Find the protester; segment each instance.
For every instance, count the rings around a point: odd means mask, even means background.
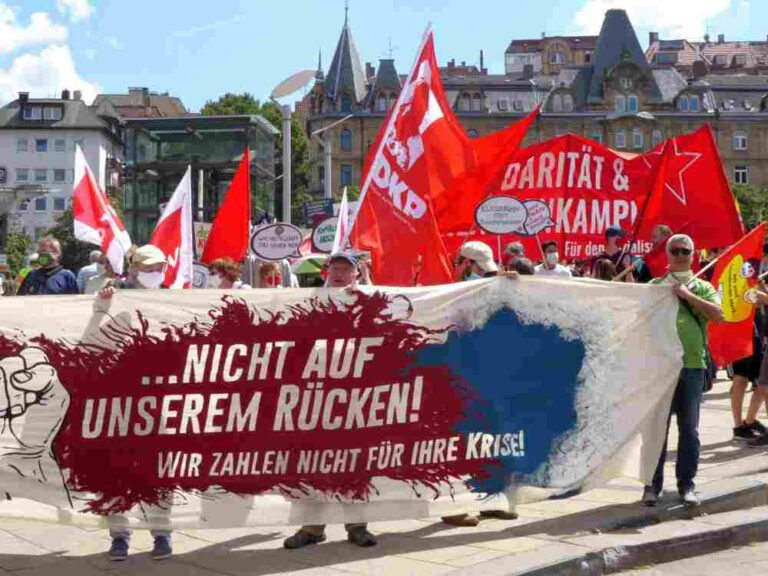
[[[702,268],[706,268],[710,264],[721,256],[726,249],[723,247],[715,247],[707,249],[705,258],[701,259],[700,264]],[[711,282],[714,275],[715,269],[713,265],[704,271],[703,276],[706,280]]]
[[[660,224],[654,227],[651,232],[651,239],[652,245],[651,252],[658,251],[672,234],[672,230],[668,225]],[[650,268],[643,259],[634,264],[635,272],[635,280],[640,283],[649,283],[653,278],[653,274]]]
[[[579,258],[575,259],[570,267],[572,277],[584,277],[588,275],[587,264],[586,260]]]
[[[535,275],[535,267],[531,261],[527,258],[521,257],[522,258],[517,258],[510,263],[508,270],[513,271],[520,275]]]
[[[506,261],[506,265],[507,269],[511,269],[510,267],[512,266],[515,260],[525,257],[523,243],[515,241],[507,244],[504,250],[504,254]]]
[[[161,286],[166,270],[166,257],[160,249],[152,245],[146,245],[137,249],[132,256],[127,280],[123,282],[116,280],[111,282],[99,291],[94,306],[95,311],[104,315],[108,313],[113,296],[118,288],[125,289],[157,289]],[[132,531],[128,527],[127,517],[118,514],[107,517],[112,544],[108,553],[110,559],[114,561],[122,561],[127,558]],[[154,528],[150,531],[154,541],[151,555],[154,560],[162,560],[172,557],[171,528]],[[160,525],[170,526],[171,500],[167,499],[159,504],[145,507],[147,516]]]
[[[278,288],[282,287],[282,278],[280,266],[277,262],[264,262],[258,266],[258,288]]]
[[[98,275],[100,272],[98,267],[102,260],[102,253],[98,250],[92,250],[89,255],[89,265],[83,266],[78,272],[76,280],[78,289],[81,294],[85,293],[86,285],[89,279]]]
[[[616,275],[621,274],[629,264],[629,255],[619,245],[619,241],[625,237],[625,233],[619,226],[611,226],[606,229],[605,236],[605,246],[603,252],[593,258],[591,268],[591,276],[594,277],[594,269],[598,261],[602,259],[609,259],[613,264],[616,269]]]
[[[98,263],[97,268],[98,274],[88,279],[85,288],[84,294],[91,295],[98,293],[107,283],[116,279],[117,277],[108,259],[102,256],[101,261]]]
[[[17,295],[23,296],[28,295],[54,295],[75,294],[79,293],[75,275],[70,271],[65,269],[59,264],[62,253],[59,241],[51,236],[47,236],[39,240],[37,263],[39,267],[29,272],[19,288]]]
[[[359,274],[357,258],[350,253],[340,252],[331,256],[328,262],[328,275],[325,287],[345,289],[357,287]],[[304,525],[293,535],[284,540],[284,547],[288,549],[296,549],[325,541],[325,525]],[[349,523],[345,525],[348,542],[361,547],[368,547],[376,545],[377,541],[374,535],[367,530],[367,523]]]
[[[32,253],[26,260],[25,265],[18,273],[15,280],[15,293],[17,294],[23,282],[29,273],[31,271],[39,267],[37,261],[39,254],[37,253]]]
[[[542,249],[544,253],[544,262],[535,267],[535,274],[541,276],[548,276],[572,278],[571,270],[559,263],[559,254],[557,241],[549,241],[542,244]]]
[[[709,282],[693,278],[692,266],[694,250],[693,240],[688,235],[678,234],[669,238],[666,247],[668,262],[668,273],[663,277],[653,280],[654,284],[670,283],[678,299],[677,326],[678,334],[683,350],[683,365],[674,394],[667,423],[664,443],[651,486],[645,487],[642,499],[646,506],[655,506],[662,495],[664,467],[667,453],[667,439],[672,412],[676,414],[678,430],[678,441],[676,471],[678,493],[686,506],[698,506],[700,502],[695,490],[694,480],[698,467],[700,448],[698,429],[700,405],[704,387],[707,367],[707,322],[721,322],[724,318],[716,292]]]
[[[491,277],[498,275],[499,271],[499,267],[494,260],[492,249],[486,244],[480,241],[470,241],[463,244],[460,249],[458,261],[455,269],[454,276],[455,281],[473,280]]]
[[[758,291],[756,297],[758,307],[756,307],[753,325],[753,355],[738,360],[732,364],[733,377],[730,392],[731,407],[734,425],[733,432],[733,440],[739,442],[745,442],[766,434],[768,431],[764,425],[755,418],[763,401],[762,395],[756,389],[752,395],[745,419],[742,419],[743,404],[748,384],[758,382],[763,361],[763,345],[766,335],[766,315],[763,306],[768,303],[768,295]]]
[[[251,286],[242,282],[240,265],[230,258],[222,258],[212,261],[209,265],[209,274],[207,287],[213,289],[250,289]]]
[[[606,281],[613,281],[616,276],[616,269],[613,263],[610,259],[604,258],[599,260],[598,260],[593,268],[593,278],[596,279]]]

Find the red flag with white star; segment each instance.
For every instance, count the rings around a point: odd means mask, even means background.
[[[656,183],[643,210],[636,237],[642,239],[649,238],[655,225],[665,224],[675,231],[683,231],[692,237],[697,249],[723,247],[729,246],[741,238],[744,232],[733,195],[723,169],[722,163],[710,126],[706,125],[697,131],[670,139],[644,156],[649,166],[659,166]]]

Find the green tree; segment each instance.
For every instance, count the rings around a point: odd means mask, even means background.
[[[732,189],[738,203],[742,219],[747,229],[751,229],[764,220],[768,219],[768,189],[752,185],[737,184],[733,184]]]
[[[61,265],[65,268],[69,269],[75,272],[83,266],[88,264],[89,256],[90,252],[97,248],[94,245],[77,240],[74,236],[74,230],[73,211],[70,206],[57,218],[55,226],[47,231],[48,233],[60,241],[62,252]]]
[[[6,251],[8,262],[8,267],[15,276],[24,266],[27,252],[32,243],[32,239],[25,234],[21,233],[8,233],[6,240]]]
[[[282,156],[283,145],[282,128],[282,113],[278,105],[271,101],[263,103],[248,93],[239,94],[227,93],[215,101],[207,101],[200,112],[204,115],[260,115],[270,122],[280,133],[276,138],[275,177],[283,175]],[[307,136],[303,128],[294,118],[291,123],[291,149],[292,153],[291,170],[292,206],[294,214],[304,200],[299,200],[307,197],[309,162],[309,146]],[[274,184],[275,188],[276,206],[280,208],[282,180],[276,180]]]

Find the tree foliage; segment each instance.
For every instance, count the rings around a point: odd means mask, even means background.
[[[32,239],[24,233],[9,233],[6,238],[6,252],[8,263],[8,267],[15,276],[24,266],[27,252],[32,243]]]
[[[768,219],[768,189],[752,185],[737,184],[733,184],[732,189],[738,203],[742,219],[746,229],[751,229],[764,220]]]
[[[70,206],[57,218],[55,226],[47,231],[49,234],[58,239],[61,245],[62,253],[61,265],[66,268],[75,272],[83,266],[88,264],[90,252],[97,248],[94,245],[77,240],[74,236],[74,228],[73,211]]]
[[[283,128],[282,113],[278,105],[273,102],[261,102],[249,93],[237,94],[227,93],[214,101],[210,100],[206,102],[201,111],[203,115],[209,116],[216,115],[260,115],[270,122],[280,133],[276,138],[275,177],[283,174],[282,156],[283,150],[283,139],[282,132]],[[291,175],[292,205],[294,212],[301,204],[306,196],[309,180],[309,145],[305,131],[294,118],[291,123]],[[276,208],[281,211],[281,201],[282,179],[274,181]]]

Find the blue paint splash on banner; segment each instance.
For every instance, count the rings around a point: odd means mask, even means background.
[[[486,466],[489,477],[470,480],[471,490],[492,494],[503,491],[509,477],[514,477],[516,483],[546,484],[546,479],[536,475],[549,460],[555,442],[566,432],[577,427],[575,401],[579,380],[578,376],[586,355],[584,343],[577,339],[565,340],[557,327],[538,324],[522,324],[513,310],[504,309],[494,314],[482,328],[469,331],[451,331],[445,344],[428,346],[419,351],[415,361],[417,365],[441,365],[447,367],[473,390],[475,395],[465,410],[463,419],[455,425],[455,432],[462,434],[481,432],[491,434],[524,432],[524,455],[502,457]]]

